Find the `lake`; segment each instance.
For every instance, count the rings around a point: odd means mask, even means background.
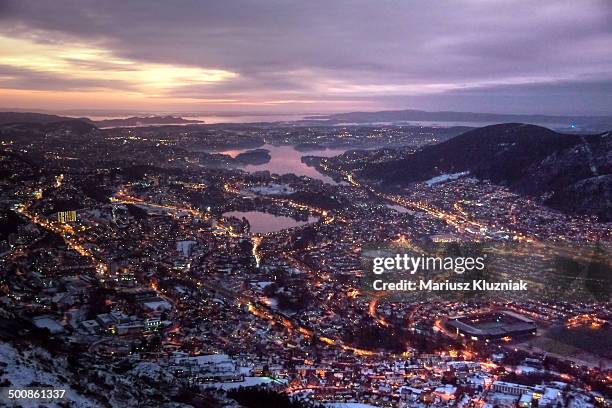
[[[309,221],[298,221],[290,217],[276,215],[259,211],[231,211],[223,214],[224,217],[235,217],[240,219],[244,217],[248,220],[251,227],[251,233],[265,234],[299,226],[318,221],[317,217],[309,217]]]
[[[311,156],[332,157],[343,153],[348,149],[330,149],[310,150],[306,152],[302,152],[295,150],[293,146],[286,145],[280,146],[275,146],[270,144],[266,144],[258,148],[266,149],[270,151],[271,159],[268,163],[257,165],[247,165],[241,168],[246,171],[251,172],[267,170],[271,173],[282,174],[292,173],[298,176],[306,176],[320,180],[326,183],[337,184],[332,178],[322,174],[313,167],[310,167],[300,161],[303,156]],[[226,154],[234,157],[240,153],[251,149],[239,149],[233,150],[216,151],[219,153]]]

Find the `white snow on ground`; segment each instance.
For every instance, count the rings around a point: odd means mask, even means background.
[[[65,377],[69,376],[62,364],[56,360],[46,352],[40,349],[28,350],[21,353],[10,345],[5,343],[0,343],[0,363],[1,381],[10,380],[10,389],[21,389],[31,387],[42,387],[66,390],[65,399],[57,401],[71,401],[71,407],[79,408],[100,407],[99,403],[81,395],[71,388],[64,382],[58,378],[60,375]],[[60,407],[59,403],[45,403],[41,405],[41,401],[20,399],[13,402],[0,401],[0,406],[21,406],[25,408],[43,405],[47,407]],[[34,382],[42,385],[30,385]]]
[[[244,381],[238,382],[222,382],[202,384],[202,388],[213,388],[226,390],[230,390],[235,388],[244,387],[248,387],[267,384],[286,384],[286,380],[273,379],[269,377],[245,377]]]
[[[259,281],[252,284],[252,285],[256,286],[260,291],[264,289],[273,283],[272,281]]]
[[[152,381],[159,383],[168,383],[172,382],[174,378],[172,375],[157,364],[152,362],[140,362],[129,373],[139,378],[147,378]]]
[[[50,316],[45,315],[41,316],[35,317],[32,321],[35,326],[39,328],[44,328],[48,329],[52,333],[60,333],[64,331],[64,328],[54,319]]]
[[[325,405],[326,407],[335,408],[377,408],[376,406],[368,404],[352,402],[338,402],[336,403],[326,403]]]
[[[254,186],[244,190],[253,192],[258,194],[269,195],[286,195],[294,193],[294,190],[290,187],[285,185],[279,184],[268,184],[270,185],[258,186]]]
[[[429,187],[436,184],[444,182],[449,181],[455,180],[461,177],[469,174],[468,170],[465,172],[453,173],[447,174],[443,174],[432,178],[424,182]]]

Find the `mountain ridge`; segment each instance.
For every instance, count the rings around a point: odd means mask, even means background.
[[[585,128],[601,131],[612,129],[612,115],[554,115],[532,114],[508,114],[452,111],[428,111],[411,109],[403,110],[387,110],[371,112],[350,112],[325,115],[313,115],[305,117],[306,120],[326,120],[332,123],[340,123],[344,122],[353,123],[413,121],[454,122],[498,123],[514,122],[536,124],[552,124],[565,125],[568,129]]]
[[[0,125],[15,124],[34,124],[47,125],[60,122],[77,121],[85,122],[99,128],[108,127],[137,126],[158,125],[191,124],[204,124],[204,121],[185,119],[181,117],[168,115],[164,116],[151,116],[139,117],[135,116],[127,118],[109,119],[100,120],[96,121],[86,117],[70,117],[51,114],[31,112],[6,112],[0,112]]]
[[[487,179],[496,184],[504,185],[521,194],[538,197],[545,204],[563,211],[581,214],[596,214],[603,220],[612,220],[612,132],[595,135],[578,135],[558,133],[540,126],[513,123],[493,125],[471,130],[442,143],[428,146],[404,158],[368,165],[359,173],[361,177],[389,186],[396,185],[404,186],[412,183],[424,181],[442,174],[468,172],[478,178]]]

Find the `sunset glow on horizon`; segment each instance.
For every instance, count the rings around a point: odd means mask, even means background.
[[[143,101],[159,98],[167,102],[176,103],[186,98],[173,98],[167,93],[181,87],[225,81],[237,77],[238,73],[217,69],[207,69],[177,65],[141,62],[118,57],[110,50],[89,45],[76,43],[47,43],[24,39],[11,38],[0,35],[0,52],[2,64],[14,68],[27,70],[36,74],[53,76],[69,83],[60,90],[13,89],[0,89],[0,95],[7,98],[33,98],[43,100],[94,98],[100,101],[115,102],[121,99],[132,101]],[[230,99],[212,99],[209,103],[231,103],[237,101]],[[11,81],[11,75],[0,75],[0,84]]]
[[[39,109],[132,109],[139,110],[302,113],[397,109],[449,110],[518,113],[522,112],[592,114],[607,112],[612,104],[612,68],[610,24],[612,8],[603,0],[589,0],[577,7],[570,2],[521,3],[460,0],[461,6],[432,8],[427,2],[398,3],[393,7],[378,7],[375,2],[364,2],[300,3],[238,2],[230,5],[202,3],[170,4],[129,4],[121,2],[48,3],[24,0],[3,2],[0,6],[0,108]]]

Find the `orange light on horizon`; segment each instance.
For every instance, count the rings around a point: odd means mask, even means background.
[[[67,86],[68,89],[73,88],[92,90],[120,90],[148,96],[162,96],[172,89],[198,84],[214,83],[237,77],[237,73],[220,69],[211,69],[194,66],[140,61],[125,58],[100,45],[74,41],[52,42],[38,42],[29,38],[16,38],[0,35],[0,57],[4,65],[72,81],[80,81],[78,85]]]

